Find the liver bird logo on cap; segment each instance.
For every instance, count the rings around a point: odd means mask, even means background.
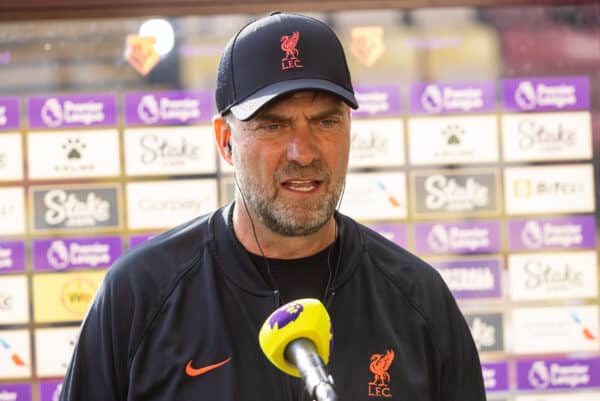
[[[283,35],[280,39],[281,45],[281,49],[285,52],[285,56],[282,60],[282,70],[285,70],[298,68],[302,68],[301,60],[298,58],[299,54],[297,47],[300,35],[299,32],[295,32],[291,35]]]

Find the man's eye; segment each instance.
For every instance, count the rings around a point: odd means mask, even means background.
[[[260,126],[260,130],[261,129],[265,131],[277,131],[282,129],[283,128],[283,124],[279,123],[265,123]]]
[[[321,125],[325,127],[332,127],[334,126],[339,122],[335,119],[325,119],[321,120]]]

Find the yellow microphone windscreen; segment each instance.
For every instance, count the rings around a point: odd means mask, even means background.
[[[276,309],[265,321],[259,333],[259,343],[267,358],[277,367],[286,373],[297,377],[301,377],[299,370],[285,358],[285,351],[288,344],[295,340],[302,338],[312,341],[318,354],[325,365],[329,362],[330,349],[333,341],[332,328],[330,318],[324,306],[318,299],[306,298],[290,302]]]

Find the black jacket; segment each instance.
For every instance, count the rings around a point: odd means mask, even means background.
[[[61,401],[251,401],[292,401],[292,387],[301,385],[270,364],[259,348],[258,332],[265,319],[280,303],[276,293],[265,282],[235,237],[227,219],[229,206],[158,236],[125,255],[110,268],[83,322],[80,337],[63,385]],[[339,270],[326,300],[334,331],[334,346],[328,368],[334,378],[340,401],[364,401],[376,398],[407,401],[483,401],[485,396],[478,355],[468,328],[450,292],[437,272],[423,261],[348,217],[336,214],[341,242]],[[194,370],[209,366],[206,372],[186,370],[188,363]]]

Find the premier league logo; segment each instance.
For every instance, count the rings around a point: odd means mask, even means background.
[[[299,303],[295,303],[290,305],[287,305],[275,311],[269,320],[269,325],[271,329],[274,329],[276,325],[278,329],[281,329],[297,319],[304,309],[303,305]]]
[[[158,121],[160,117],[160,112],[159,105],[154,95],[144,95],[140,101],[137,108],[138,115],[141,120],[148,124],[152,124]]]
[[[44,104],[41,110],[41,117],[43,121],[47,126],[52,127],[56,127],[61,125],[63,121],[63,109],[61,104],[57,98],[49,98]]]
[[[441,112],[444,106],[443,94],[439,87],[435,85],[428,85],[421,95],[421,102],[423,109],[430,113],[437,113]]]
[[[532,83],[528,81],[525,81],[520,83],[515,93],[515,100],[518,105],[524,110],[531,110],[535,108],[537,104],[536,100],[537,96],[536,94],[536,90]]]

